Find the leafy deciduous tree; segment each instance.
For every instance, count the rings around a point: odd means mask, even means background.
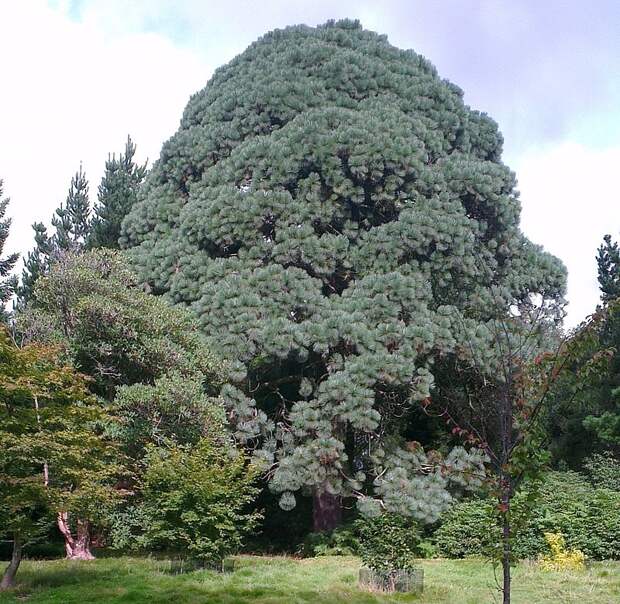
[[[94,392],[111,402],[118,386],[139,383],[152,383],[157,378],[173,370],[187,377],[202,374],[207,387],[210,379],[217,384],[218,364],[206,346],[205,339],[197,328],[196,322],[188,311],[170,306],[166,301],[148,294],[141,289],[135,275],[128,269],[122,253],[110,250],[94,250],[79,254],[69,254],[58,260],[45,278],[39,280],[35,288],[35,308],[29,309],[18,317],[18,326],[26,341],[40,341],[59,344],[77,369],[94,380],[91,386]]]
[[[166,447],[148,446],[144,463],[146,467],[142,482],[142,501],[130,516],[138,520],[133,527],[123,523],[126,547],[163,550],[189,556],[211,565],[220,563],[225,556],[238,551],[244,536],[253,530],[260,517],[258,513],[247,508],[259,491],[255,483],[259,474],[244,455],[215,439],[206,437],[198,440],[195,445],[173,445]]]
[[[13,557],[2,580],[2,588],[11,586],[20,563],[23,547],[46,526],[45,521],[55,516],[64,535],[68,558],[88,559],[92,557],[84,529],[87,523],[99,517],[103,509],[115,499],[115,491],[111,488],[119,466],[116,458],[118,453],[94,428],[94,423],[104,420],[105,414],[88,393],[85,377],[59,362],[56,348],[32,344],[20,349],[14,343],[6,330],[0,330],[0,508],[3,520],[1,531],[11,534],[14,547]],[[72,535],[72,517],[77,519],[78,537]]]

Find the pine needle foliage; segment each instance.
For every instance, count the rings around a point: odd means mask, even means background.
[[[493,119],[464,105],[462,90],[443,79],[423,56],[391,46],[385,37],[363,29],[358,22],[345,20],[316,27],[296,26],[268,33],[228,64],[218,69],[205,88],[190,98],[177,133],[167,141],[122,229],[121,244],[129,249],[138,274],[154,291],[194,310],[213,347],[231,361],[230,383],[222,391],[239,439],[255,445],[285,510],[295,506],[295,492],[318,492],[357,497],[364,512],[372,514],[382,509],[434,520],[450,500],[445,464],[480,467],[481,459],[470,460],[461,448],[444,461],[405,444],[401,435],[411,408],[431,395],[434,363],[473,344],[483,351],[492,344],[489,306],[528,305],[537,294],[551,315],[557,313],[565,285],[565,270],[559,261],[526,239],[519,229],[520,208],[514,174],[501,162],[502,138]]]

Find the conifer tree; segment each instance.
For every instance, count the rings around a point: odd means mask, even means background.
[[[17,300],[15,306],[17,310],[23,310],[28,302],[32,297],[36,280],[41,276],[46,274],[49,267],[51,252],[52,254],[52,242],[48,234],[47,229],[41,222],[33,223],[32,227],[35,233],[35,246],[33,250],[28,252],[22,272],[21,282],[17,289]]]
[[[104,247],[118,249],[122,221],[136,202],[139,188],[145,178],[147,171],[146,164],[138,165],[134,161],[136,146],[128,135],[124,154],[120,154],[118,158],[113,154],[106,162],[104,175],[98,189],[98,201],[94,208],[94,217],[91,224],[91,230],[88,241],[89,247]]]
[[[2,199],[3,191],[3,182],[0,178],[0,321],[6,321],[6,315],[5,306],[15,291],[16,285],[16,278],[10,275],[18,259],[18,254],[12,254],[3,259],[1,256],[8,237],[11,223],[11,218],[4,218],[9,201],[9,198]]]
[[[83,249],[89,230],[90,215],[89,188],[88,181],[80,163],[79,169],[71,180],[69,191],[65,203],[60,205],[52,219],[52,224],[56,230],[54,237],[55,248],[60,252],[75,252]]]
[[[617,242],[612,242],[611,235],[608,234],[604,236],[604,241],[599,248],[597,256],[598,274],[598,279],[601,292],[601,298],[604,303],[620,297],[620,249]]]
[[[46,227],[40,221],[32,225],[35,235],[35,247],[27,256],[22,273],[21,283],[17,290],[17,300],[15,304],[16,309],[23,310],[32,297],[35,283],[40,276],[47,274],[51,263],[67,253],[73,253],[83,251],[90,231],[90,216],[89,187],[85,174],[80,163],[79,171],[72,178],[66,200],[56,209],[51,221],[55,232],[50,236]]]
[[[362,29],[358,22],[342,21],[317,27],[295,26],[267,34],[215,74],[204,89],[189,100],[178,131],[166,144],[145,182],[140,199],[124,221],[121,244],[129,248],[136,268],[153,291],[194,309],[213,348],[230,359],[232,384],[221,390],[239,438],[255,446],[255,455],[264,458],[271,484],[285,510],[295,506],[295,492],[315,494],[315,529],[331,528],[338,520],[338,498],[356,496],[360,510],[370,514],[386,510],[434,520],[450,500],[445,467],[481,463],[458,448],[444,461],[407,442],[405,431],[412,409],[432,394],[435,367],[449,357],[460,357],[473,341],[482,353],[492,345],[489,308],[499,296],[503,305],[527,307],[537,293],[550,316],[558,317],[566,278],[562,263],[526,239],[519,229],[520,208],[513,173],[501,162],[502,138],[494,121],[464,104],[461,89],[439,77],[434,67],[422,56],[390,46],[385,37]]]

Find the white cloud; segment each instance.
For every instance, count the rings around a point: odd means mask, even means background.
[[[90,181],[91,199],[94,199],[108,153],[122,150],[128,133],[137,144],[139,158],[158,158],[162,142],[176,130],[184,107],[190,95],[203,86],[214,68],[193,52],[178,48],[164,36],[152,33],[111,32],[97,27],[95,22],[75,23],[60,9],[51,9],[43,2],[13,2],[0,5],[0,54],[3,58],[0,127],[0,176],[4,181],[4,191],[12,200],[7,213],[14,218],[7,249],[24,253],[33,246],[31,224],[35,221],[48,222],[54,210],[66,196],[70,178],[82,162]]]
[[[522,216],[522,227],[527,236],[533,241],[544,245],[546,249],[563,260],[568,269],[568,309],[567,326],[574,326],[594,310],[599,300],[596,265],[596,250],[607,232],[617,239],[620,232],[620,219],[617,175],[620,164],[620,146],[603,149],[595,149],[572,142],[566,142],[540,150],[534,149],[515,158],[509,164],[516,170],[523,209]]]

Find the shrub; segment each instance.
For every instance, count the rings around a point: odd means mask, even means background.
[[[476,556],[490,556],[500,539],[499,529],[494,519],[493,501],[484,499],[475,499],[458,502],[445,514],[439,527],[434,534],[435,542],[438,550],[441,555],[451,558],[462,558]]]
[[[550,555],[543,556],[540,561],[541,567],[546,570],[582,570],[585,566],[585,555],[580,550],[574,549],[567,549],[565,540],[562,534],[558,533],[550,533],[546,532],[544,536],[550,550]]]
[[[330,532],[326,532],[312,533],[308,534],[301,548],[300,553],[307,557],[322,556],[343,556],[358,555],[360,551],[359,524],[359,520],[355,523],[348,523]]]
[[[599,453],[594,454],[585,460],[584,465],[584,469],[588,477],[594,486],[610,489],[611,490],[620,491],[620,459],[614,455],[611,451],[607,451],[601,454]]]
[[[328,556],[361,556],[364,549],[362,542],[365,537],[376,531],[380,534],[385,527],[387,522],[392,524],[396,521],[397,515],[393,515],[389,521],[384,515],[377,518],[370,518],[360,517],[341,526],[330,532],[309,533],[297,552],[305,557]],[[435,545],[426,537],[422,536],[416,522],[409,518],[402,519],[406,539],[409,547],[415,549],[415,558],[432,558],[436,553]]]
[[[559,475],[553,475],[544,488],[544,508],[546,512],[545,524],[548,530],[563,533],[569,547],[582,550],[587,557],[594,559],[620,559],[620,492],[602,488],[594,488],[577,474],[569,472],[569,479],[561,479]]]
[[[233,553],[241,547],[243,537],[255,528],[260,514],[245,510],[258,493],[255,483],[257,472],[240,452],[232,455],[230,450],[209,439],[203,438],[194,447],[174,445],[168,448],[148,447],[145,461],[146,467],[143,479],[142,501],[116,521],[113,546],[117,548],[161,550],[199,560],[208,565],[219,565],[224,557]]]
[[[358,520],[357,527],[359,532],[360,544],[359,553],[365,566],[375,571],[391,573],[400,570],[409,570],[415,567],[417,559],[421,557],[421,549],[422,537],[417,523],[410,518],[395,514],[387,513],[369,520]]]
[[[549,552],[544,536],[545,532],[563,534],[568,547],[581,550],[587,557],[594,559],[620,559],[620,492],[602,488],[593,488],[585,477],[575,472],[550,472],[537,488],[536,503],[519,527],[513,541],[513,551],[518,558],[536,558]],[[435,543],[441,555],[455,558],[490,555],[499,543],[499,529],[495,521],[495,501],[488,499],[475,499],[456,503],[444,516],[441,524],[434,534]],[[515,498],[514,507],[517,514],[529,494],[526,490]]]

